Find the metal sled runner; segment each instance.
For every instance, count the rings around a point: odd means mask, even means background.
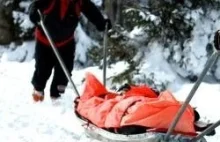
[[[217,49],[209,59],[203,71],[192,89],[187,98],[185,102],[177,113],[175,118],[174,118],[173,122],[166,133],[154,132],[148,132],[140,134],[129,135],[125,135],[113,133],[100,128],[84,120],[79,117],[78,118],[84,128],[86,133],[91,137],[98,140],[105,142],[206,142],[204,136],[211,131],[220,125],[220,121],[217,122],[212,125],[204,131],[198,135],[194,137],[190,137],[183,135],[177,134],[179,135],[173,135],[172,133],[181,116],[201,83],[204,77],[208,71],[216,61],[220,54],[220,53]],[[72,80],[68,71],[63,63],[62,59],[57,51],[55,47],[55,45],[50,36],[44,24],[42,15],[41,15],[40,11],[38,11],[41,16],[41,19],[40,24],[46,35],[55,53],[55,54],[59,61],[64,72],[72,86],[77,96],[80,97],[75,85]],[[104,41],[104,65],[103,74],[104,86],[106,83],[106,50],[106,39],[107,37],[105,32]]]

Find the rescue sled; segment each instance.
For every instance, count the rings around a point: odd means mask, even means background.
[[[85,90],[80,98],[83,101],[79,105],[79,98],[75,100],[75,105],[76,103],[75,109],[77,116],[83,126],[85,131],[88,136],[101,141],[106,142],[149,142],[191,142],[192,138],[197,134],[195,133],[189,133],[184,135],[180,133],[173,134],[169,137],[169,141],[165,139],[166,134],[164,130],[150,129],[145,132],[140,133],[136,134],[120,134],[105,128],[101,128],[103,124],[98,122],[104,121],[98,117],[106,117],[103,115],[99,115],[104,113],[107,109],[104,108],[100,105],[107,106],[106,104],[98,104],[99,96],[101,100],[104,97],[111,101],[114,97],[115,93],[106,95],[105,97],[106,91],[104,87],[92,74],[87,74],[85,86]],[[152,97],[151,105],[156,105],[156,107],[167,102],[164,101],[158,104],[158,100],[172,99],[169,93],[165,94],[166,93],[162,94],[161,99],[157,99],[156,93],[155,93],[147,88],[141,87],[136,87],[132,89],[134,90],[127,93],[128,99],[132,97],[132,94],[135,94],[134,98],[135,97],[143,94],[143,96]],[[190,117],[191,113],[190,111],[184,114],[183,121],[184,117],[186,122],[179,125],[190,123]],[[205,142],[207,141],[203,138],[198,141],[201,142]],[[100,106],[100,108],[97,107],[97,109],[91,105]],[[162,113],[166,114],[167,113],[164,108]],[[90,101],[87,107],[86,100]],[[189,125],[189,128],[185,128],[186,131],[191,129]],[[114,106],[116,110],[121,109]],[[151,110],[154,108],[146,107]],[[172,109],[168,110],[171,114]],[[112,117],[118,117],[117,114]],[[146,119],[150,121],[155,119]],[[89,120],[85,117],[92,118]],[[78,113],[85,114],[83,116]],[[171,122],[172,118],[168,121]],[[145,95],[144,92],[148,92]],[[81,110],[85,108],[87,110]],[[163,114],[158,116],[164,116]],[[114,121],[112,118],[110,121]],[[122,103],[118,105],[119,107]],[[94,117],[93,118],[89,117],[91,116]],[[194,131],[192,127],[192,132]],[[97,113],[93,112],[97,111]],[[153,118],[151,113],[151,117]],[[92,123],[96,123],[96,125]],[[194,124],[190,124],[191,126]],[[100,94],[102,95],[97,95]],[[89,113],[90,110],[90,115]],[[166,124],[166,119],[165,122]]]

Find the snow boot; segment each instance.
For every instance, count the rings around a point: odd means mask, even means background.
[[[60,98],[61,97],[60,93],[56,90],[55,91],[51,91],[50,94],[50,96],[52,100],[56,100]]]
[[[65,92],[66,86],[62,85],[58,85],[56,89],[52,88],[51,87],[51,91],[50,96],[52,100],[56,100],[60,98],[62,96],[59,94],[63,94]]]
[[[60,98],[62,96],[59,94],[51,94],[50,96],[52,100],[56,100]]]
[[[35,89],[32,95],[34,101],[37,102],[41,101],[41,103],[44,99],[44,92],[40,91],[37,91]]]

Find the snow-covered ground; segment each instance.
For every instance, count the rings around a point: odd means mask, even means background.
[[[31,80],[34,69],[34,62],[33,58],[34,54],[34,41],[29,42],[26,42],[17,48],[14,44],[10,44],[9,49],[1,48],[0,46],[0,142],[74,142],[72,141],[93,142],[97,141],[86,137],[80,124],[75,116],[73,106],[73,101],[76,96],[70,85],[67,89],[66,92],[62,97],[58,105],[51,101],[49,95],[49,86],[51,81],[51,77],[45,90],[46,94],[44,102],[40,103],[34,103],[32,100],[32,93],[33,89],[31,84]],[[186,83],[176,76],[172,69],[163,57],[163,54],[168,53],[161,50],[158,45],[153,43],[151,46],[151,52],[147,53],[141,64],[141,68],[140,72],[147,75],[154,71],[155,82],[167,81],[173,83],[169,85],[170,89],[174,94],[178,100],[182,101],[186,98],[193,86],[193,84]],[[202,83],[195,95],[190,104],[199,111],[203,120],[206,121],[217,122],[220,118],[218,111],[220,108],[220,84],[214,84]],[[186,53],[187,57],[192,58],[192,65],[191,70],[200,72],[202,70],[201,59],[195,60],[191,54],[202,56],[206,53],[201,49],[197,52],[198,47],[203,47],[205,41],[201,42],[209,34],[213,36],[212,33],[219,25],[217,21],[212,29],[212,24],[198,24],[193,35],[200,35],[188,44],[196,49]],[[90,40],[88,36],[80,29],[80,25],[75,33],[81,36],[80,37],[76,36],[77,46],[75,59],[85,63],[87,61],[85,54],[87,47],[98,43]],[[81,70],[76,68],[72,73],[72,78],[80,93],[83,88],[82,82],[84,78],[85,72],[89,71],[93,73],[101,80],[102,78],[102,71],[97,68],[99,67],[92,67]],[[110,77],[119,73],[128,67],[124,62],[120,62],[107,71],[107,77]],[[212,137],[206,137],[208,142],[216,142],[220,141],[220,127],[216,129],[217,134]],[[93,0],[97,5],[101,5],[101,0]],[[174,57],[180,57],[179,54]],[[25,23],[24,27],[29,24]],[[201,29],[206,29],[203,31],[199,30]],[[204,33],[201,38],[201,33]],[[215,16],[213,19],[217,19]],[[215,12],[213,15],[216,16]]]
[[[46,88],[46,97],[44,102],[40,103],[34,103],[32,100],[31,94],[33,90],[32,86],[30,82],[34,68],[34,60],[32,59],[34,51],[33,46],[34,42],[30,42],[13,51],[5,50],[0,62],[0,136],[0,142],[53,142],[93,141],[97,141],[87,138],[83,132],[83,128],[75,117],[73,107],[73,101],[76,96],[70,85],[63,96],[58,105],[50,100],[48,92],[51,79],[49,81]],[[220,84],[210,84],[202,83],[191,103],[193,106],[198,108],[198,110],[201,114],[203,120],[214,122],[220,119],[218,111],[220,108]],[[89,71],[93,73],[101,80],[103,72],[96,67],[93,67],[82,70],[73,70],[73,80],[78,88],[79,92],[81,92],[83,88],[82,82],[85,72]],[[173,92],[178,100],[184,100],[193,86],[193,84],[178,84],[174,82],[172,89],[178,86],[178,91]],[[107,75],[108,77],[123,71],[122,67],[126,68],[126,64],[120,62],[108,71],[107,69]],[[220,139],[220,128],[217,128],[217,134],[212,137],[207,137],[208,142],[218,142]],[[28,55],[25,62],[21,63],[19,61],[20,57],[27,52]],[[155,60],[154,57],[148,59],[149,62]],[[3,52],[4,48],[0,50]],[[18,61],[14,61],[15,58]]]

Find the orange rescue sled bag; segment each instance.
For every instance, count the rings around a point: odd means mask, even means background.
[[[175,99],[171,92],[167,91],[161,92],[159,96],[147,86],[134,86],[128,91],[123,94],[119,94],[108,91],[91,73],[87,73],[86,77],[85,88],[80,99],[78,99],[78,103],[76,111],[79,115],[88,120],[97,126],[101,128],[119,128],[123,126],[135,125],[144,126],[148,128],[166,130],[168,129],[176,114],[178,110],[181,106],[181,103]],[[180,120],[174,130],[176,132],[187,134],[196,134],[194,127],[194,115],[193,108],[189,105],[183,114]]]

